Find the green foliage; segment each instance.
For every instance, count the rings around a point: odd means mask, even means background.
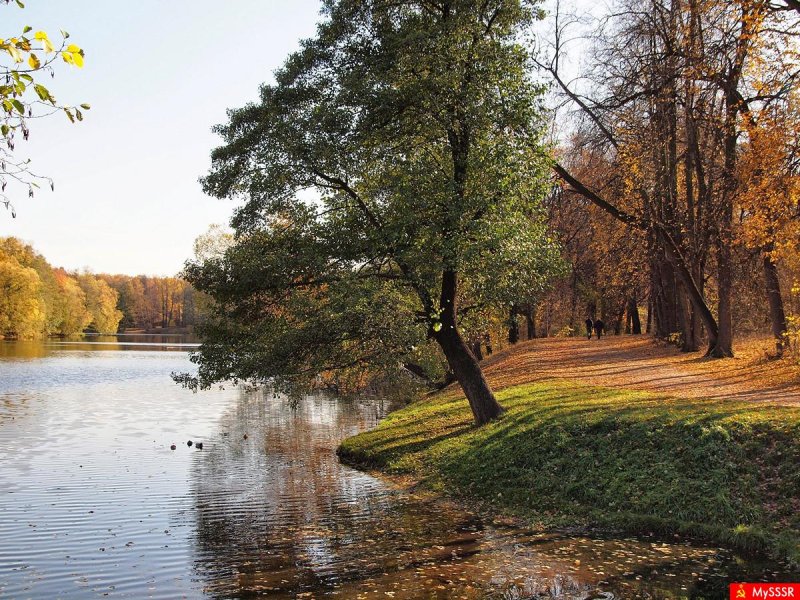
[[[362,276],[347,268],[316,270],[327,258],[324,252],[315,252],[317,245],[313,235],[299,221],[278,231],[252,234],[227,251],[224,258],[208,260],[200,265],[187,265],[186,273],[191,281],[201,281],[215,299],[215,318],[201,328],[205,339],[200,374],[202,381],[217,381],[231,378],[259,381],[269,377],[279,381],[307,381],[325,370],[357,368],[366,364],[390,366],[400,353],[423,341],[419,328],[414,327],[414,311],[406,291],[394,281]],[[316,259],[318,264],[302,264]],[[287,279],[298,285],[286,285]]]
[[[497,393],[508,413],[483,428],[475,428],[462,400],[450,392],[394,412],[375,429],[344,441],[338,452],[345,461],[423,477],[431,486],[484,502],[546,524],[593,524],[637,531],[679,532],[699,535],[751,549],[768,549],[800,562],[800,512],[796,509],[800,491],[800,409],[775,407],[765,410],[755,403],[686,400],[639,392],[582,386],[571,382],[548,382],[509,388]]]
[[[539,87],[528,78],[528,55],[518,43],[519,36],[538,15],[530,2],[515,0],[465,0],[441,6],[410,0],[387,4],[344,0],[325,3],[326,21],[276,75],[277,84],[262,86],[260,103],[230,111],[230,123],[217,129],[226,143],[212,153],[213,168],[204,182],[207,193],[245,199],[234,218],[235,246],[187,265],[187,279],[215,299],[216,319],[203,330],[205,343],[194,359],[200,365],[199,378],[181,377],[190,386],[207,386],[222,379],[308,379],[328,369],[387,368],[418,357],[420,348],[444,335],[442,314],[456,303],[483,310],[506,305],[521,295],[536,292],[557,266],[558,250],[545,234],[538,204],[548,183]],[[452,301],[444,292],[444,273],[453,273],[459,289]]]

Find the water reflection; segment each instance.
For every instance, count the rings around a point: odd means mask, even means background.
[[[344,404],[326,397],[308,397],[294,408],[283,398],[266,399],[253,394],[241,396],[235,409],[221,419],[220,450],[194,466],[192,485],[197,504],[198,536],[197,568],[212,585],[214,592],[224,596],[242,588],[254,591],[317,588],[322,582],[347,577],[347,570],[359,567],[342,560],[340,549],[354,543],[359,535],[359,530],[370,517],[388,511],[397,493],[376,479],[340,465],[333,451],[338,440],[376,423],[386,409],[354,402]]]
[[[175,514],[186,514],[192,507],[187,482],[190,464],[199,451],[169,451],[170,443],[190,438],[201,439],[214,433],[219,417],[236,397],[236,390],[195,395],[171,383],[170,371],[187,368],[186,352],[118,351],[73,352],[42,344],[38,352],[33,343],[3,343],[5,358],[0,358],[0,583],[0,597],[75,598],[107,594],[130,597],[173,598],[201,593],[189,570],[191,529],[185,526],[172,533],[168,528]]]
[[[379,401],[344,401],[318,395],[294,403],[267,393],[228,389],[194,395],[170,382],[169,372],[190,368],[186,353],[123,344],[121,350],[103,346],[100,350],[5,342],[0,349],[0,596],[82,598],[95,595],[166,598],[326,597],[461,598],[634,598],[723,597],[729,579],[761,580],[793,577],[775,566],[737,561],[719,549],[653,540],[601,539],[525,530],[486,522],[462,507],[407,492],[338,463],[334,450],[340,439],[375,425],[390,407]],[[186,445],[189,440],[205,442],[202,451]]]
[[[344,467],[336,459],[334,450],[341,438],[375,424],[388,408],[321,397],[306,398],[294,411],[286,401],[242,394],[233,409],[223,416],[215,450],[193,465],[192,486],[197,518],[197,541],[194,558],[196,572],[206,583],[205,592],[219,598],[265,595],[277,597],[366,597],[376,593],[396,598],[535,598],[642,598],[713,597],[724,592],[735,561],[718,549],[681,543],[669,544],[653,540],[590,539],[580,536],[537,532],[487,524],[461,507],[404,492],[363,473]],[[769,576],[757,565],[749,564],[751,578]]]
[[[169,352],[179,350],[188,350],[199,346],[199,340],[193,336],[173,334],[138,334],[88,335],[81,336],[31,341],[23,341],[0,340],[0,360],[28,360],[39,359],[58,355],[64,352],[89,352],[139,350],[162,351]]]

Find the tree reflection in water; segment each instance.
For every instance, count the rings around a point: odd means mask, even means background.
[[[242,392],[237,405],[222,418],[218,435],[194,461],[191,480],[197,523],[194,557],[196,574],[206,583],[205,592],[214,597],[245,597],[264,594],[275,597],[295,597],[299,594],[354,598],[369,591],[396,598],[443,597],[528,597],[583,598],[607,589],[601,597],[639,597],[660,598],[687,596],[698,583],[706,591],[724,588],[728,575],[718,549],[640,540],[593,539],[483,524],[477,516],[450,503],[407,492],[339,463],[334,450],[341,439],[374,425],[388,407],[360,401],[346,402],[323,396],[308,397],[293,407],[286,399],[259,392]]]
[[[188,368],[184,352],[165,352],[173,342],[155,346],[146,338],[131,336],[106,344],[52,342],[0,344],[0,529],[0,596],[84,598],[91,593],[153,598],[200,597],[238,597],[259,595],[357,598],[368,591],[395,598],[474,597],[528,598],[540,593],[546,597],[585,598],[601,589],[618,597],[722,597],[727,581],[791,578],[792,572],[774,573],[745,561],[741,577],[734,573],[732,559],[714,549],[649,540],[596,539],[486,524],[462,508],[399,490],[368,475],[340,466],[333,451],[340,439],[375,424],[386,410],[386,403],[305,398],[293,410],[285,400],[231,389],[194,395],[170,382],[169,372]],[[202,451],[185,446],[187,439],[205,443]]]

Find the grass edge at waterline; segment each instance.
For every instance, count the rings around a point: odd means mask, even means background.
[[[394,412],[374,429],[345,440],[337,451],[343,463],[395,474],[410,474],[432,490],[480,503],[485,509],[517,516],[543,527],[575,526],[604,528],[627,533],[679,534],[800,563],[800,408],[734,401],[689,400],[641,391],[595,387],[560,380],[520,385],[503,389],[496,395],[508,412],[487,426],[475,428],[465,398],[452,388]]]

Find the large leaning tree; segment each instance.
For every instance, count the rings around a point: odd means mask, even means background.
[[[217,128],[226,143],[212,153],[212,169],[203,182],[208,194],[244,200],[233,219],[235,241],[224,253],[186,264],[186,274],[191,283],[214,298],[214,315],[201,332],[204,342],[192,359],[199,365],[198,375],[176,377],[194,389],[225,380],[284,382],[311,378],[319,373],[361,365],[390,368],[412,358],[420,345],[435,341],[465,393],[477,423],[483,424],[503,413],[460,330],[465,312],[505,301],[502,293],[517,294],[521,285],[535,285],[559,259],[556,247],[546,236],[538,204],[547,187],[547,156],[542,141],[541,89],[529,79],[529,58],[519,39],[540,11],[526,0],[326,0],[316,38],[307,40],[276,74],[276,84],[261,87],[260,102],[229,112],[229,124]]]

